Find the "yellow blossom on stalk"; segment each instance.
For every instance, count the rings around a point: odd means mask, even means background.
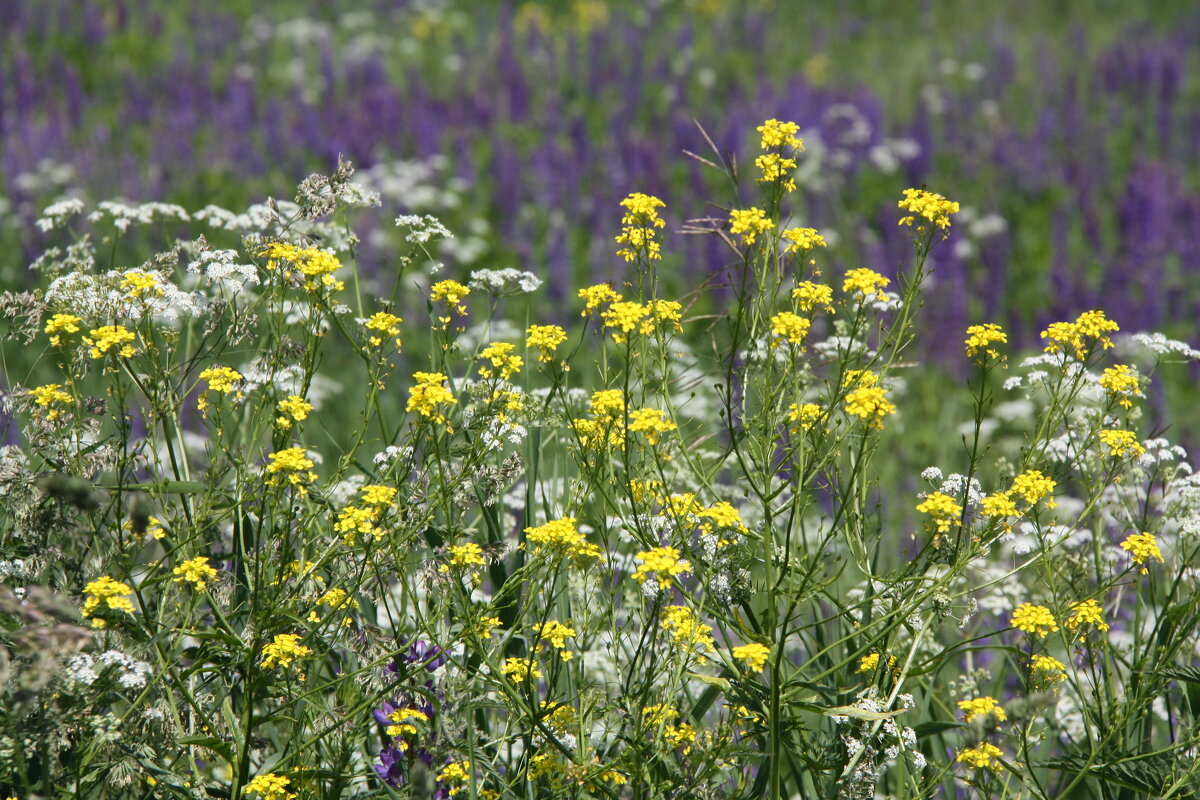
[[[662,328],[668,328],[682,332],[681,317],[682,306],[679,302],[659,299],[648,300],[647,306],[651,318]],[[643,326],[643,333],[651,333]]]
[[[561,622],[552,620],[545,624],[539,631],[538,639],[551,643],[551,647],[560,651],[560,660],[569,661],[573,656],[572,651],[566,649],[566,639],[577,635],[576,629]]]
[[[879,653],[870,653],[860,659],[859,664],[855,673],[861,673],[873,671],[878,667],[881,656]]]
[[[86,584],[84,591],[86,597],[81,613],[84,618],[90,618],[93,627],[102,628],[106,626],[106,619],[97,616],[97,612],[111,610],[133,615],[134,607],[130,598],[132,594],[131,587],[108,576],[102,576]]]
[[[876,386],[858,388],[848,393],[845,398],[845,406],[847,413],[860,418],[870,426],[881,430],[883,426],[883,418],[887,415],[894,413],[896,408],[886,397],[886,393],[883,388]]]
[[[686,560],[682,559],[679,550],[673,547],[660,547],[635,554],[640,563],[633,576],[636,581],[643,584],[650,579],[655,579],[661,589],[669,589],[672,585],[671,578],[691,571],[691,564]]]
[[[133,520],[128,520],[122,524],[122,529],[131,536],[138,538],[142,542],[146,542],[150,540],[162,540],[165,536],[165,532],[161,526],[160,520],[156,516],[150,515],[147,520],[148,524],[141,534],[135,534]]]
[[[159,284],[159,280],[157,276],[151,273],[133,270],[135,271],[126,272],[120,284],[120,288],[125,291],[130,299],[139,299],[149,294],[160,296],[164,295],[164,290]]]
[[[82,321],[80,317],[70,314],[56,313],[48,320],[44,329],[45,333],[51,335],[50,344],[56,348],[62,345],[62,334],[72,334],[80,331],[79,323]]]
[[[642,717],[648,727],[657,727],[667,723],[678,716],[678,711],[667,704],[656,704],[642,707]]]
[[[1165,562],[1155,536],[1147,532],[1129,535],[1120,545],[1122,549],[1130,553],[1135,564],[1142,564],[1152,558],[1160,563]],[[1143,566],[1141,570],[1141,574],[1147,574],[1148,570]]]
[[[1053,323],[1039,335],[1048,342],[1043,350],[1048,353],[1065,352],[1069,346],[1079,360],[1083,360],[1087,355],[1088,347],[1085,337],[1094,339],[1104,349],[1112,348],[1113,344],[1108,334],[1119,331],[1117,323],[1108,319],[1103,311],[1098,309],[1082,313],[1074,322],[1059,322]]]
[[[549,521],[545,525],[525,528],[526,542],[533,545],[536,553],[547,551],[582,562],[600,559],[601,551],[599,547],[586,541],[584,535],[577,530],[575,517],[565,517],[560,519]]]
[[[1019,510],[1007,492],[998,492],[984,497],[981,503],[981,513],[986,517],[1011,517],[1019,515]]]
[[[755,242],[758,235],[774,228],[774,223],[766,216],[764,211],[755,207],[743,210],[735,209],[730,212],[731,233],[741,235],[743,245],[749,246]]]
[[[934,520],[938,533],[944,533],[949,531],[950,527],[961,519],[963,508],[954,498],[939,491],[935,491],[927,495],[925,499],[916,507],[916,511],[929,514]]]
[[[286,776],[278,775],[269,772],[257,776],[244,786],[245,793],[254,795],[263,800],[295,800],[297,794],[287,791],[291,781]]]
[[[207,587],[208,583],[217,577],[217,570],[212,567],[207,557],[200,556],[185,561],[176,566],[172,572],[175,576],[174,581],[180,583],[191,583],[196,591],[204,591]]]
[[[373,484],[360,487],[360,492],[362,496],[362,502],[368,505],[380,507],[390,506],[393,502],[398,492],[397,488]]]
[[[585,308],[581,315],[586,317],[590,312],[603,305],[622,300],[622,296],[615,291],[607,284],[598,284],[578,290],[577,296],[585,302]]]
[[[414,708],[399,708],[387,715],[388,721],[392,723],[385,728],[386,735],[398,738],[407,735],[414,736],[418,734],[418,728],[412,722],[429,722],[429,717],[423,712]],[[407,743],[399,742],[400,749],[407,750]]]
[[[806,431],[811,430],[822,416],[822,410],[819,405],[810,403],[802,404],[796,404],[794,403],[789,406],[787,417],[789,422],[794,423],[798,429]]]
[[[316,606],[327,606],[333,610],[349,607],[353,607],[357,605],[348,592],[340,587],[335,587],[328,590],[317,599]]]
[[[271,669],[277,666],[289,667],[294,659],[311,655],[313,651],[300,643],[301,636],[295,634],[276,634],[272,642],[263,646],[261,666],[266,669]]]
[[[658,216],[657,209],[665,207],[665,203],[658,198],[641,193],[633,193],[620,202],[627,211],[622,218],[622,231],[614,240],[626,246],[617,252],[626,262],[634,261],[640,253],[644,254],[647,260],[661,260],[661,244],[655,240],[655,229],[665,227],[665,221]]]
[[[462,545],[450,546],[447,550],[449,557],[449,566],[458,567],[482,566],[486,565],[482,549],[477,543],[467,543]],[[447,571],[447,565],[442,565],[442,571]]]
[[[118,348],[117,352],[119,356],[126,358],[133,356],[136,352],[136,347],[130,343],[136,340],[135,334],[120,325],[109,325],[91,330],[88,336],[83,338],[83,343],[91,348],[89,352],[90,357],[94,359],[100,359],[113,348]]]
[[[1009,495],[1021,495],[1029,505],[1033,506],[1042,499],[1048,497],[1046,504],[1047,508],[1054,508],[1055,504],[1052,495],[1057,482],[1046,476],[1039,470],[1028,470],[1015,477]]]
[[[278,241],[270,243],[259,251],[259,256],[269,258],[266,269],[272,272],[280,269],[280,262],[289,262],[295,269],[294,278],[303,282],[306,291],[313,292],[322,286],[336,292],[344,289],[344,282],[334,278],[332,274],[343,266],[332,251],[313,247],[302,247]]]
[[[481,377],[489,379],[497,375],[503,380],[507,380],[522,369],[524,364],[522,357],[514,354],[515,347],[512,343],[500,342],[495,342],[486,346],[480,353],[480,358],[488,362],[479,368],[479,373]]]
[[[457,281],[451,280],[444,280],[434,284],[431,288],[431,301],[436,302],[444,302],[448,308],[457,307],[458,314],[466,314],[466,307],[460,303],[470,294],[470,289]]]
[[[302,494],[307,494],[307,484],[316,481],[317,475],[311,470],[316,464],[309,458],[305,449],[301,447],[293,447],[267,455],[270,462],[266,468],[268,475],[266,483],[271,486],[279,485],[281,478]]]
[[[1102,607],[1096,599],[1089,599],[1073,605],[1072,604],[1066,624],[1067,628],[1073,632],[1077,631],[1080,627],[1090,626],[1101,632],[1108,631],[1110,627],[1104,620]]]
[[[470,779],[470,761],[465,759],[460,762],[452,762],[448,764],[438,773],[437,780],[438,784],[444,786],[449,796],[453,797],[466,789]]]
[[[277,408],[281,415],[276,418],[276,424],[281,428],[286,429],[291,427],[294,422],[305,420],[314,407],[302,397],[297,395],[291,395],[277,403]]]
[[[392,338],[397,349],[402,346],[399,324],[403,322],[402,318],[388,312],[376,312],[365,322],[364,326],[370,333],[368,341],[372,347],[378,347],[383,344],[384,337]]]
[[[691,608],[683,605],[674,605],[664,608],[662,618],[662,627],[671,634],[673,644],[678,647],[698,650],[702,652],[711,651],[714,647],[711,627],[703,623]]]
[[[625,408],[624,392],[618,388],[608,390],[599,390],[593,393],[590,399],[590,408],[592,413],[597,416],[618,416],[623,415]]]
[[[550,362],[552,355],[567,338],[567,333],[558,325],[534,325],[526,330],[527,335],[526,346],[530,348],[536,348],[540,351],[538,361],[543,362]]]
[[[997,760],[1003,756],[1003,750],[987,742],[981,742],[977,747],[960,750],[956,756],[956,761],[976,769],[988,768],[994,770],[1000,769],[1001,763]]]
[[[800,311],[811,312],[820,307],[827,311],[832,312],[833,289],[829,286],[808,281],[803,281],[792,292],[792,298],[798,301]]]
[[[625,342],[628,334],[634,330],[642,328],[642,323],[650,314],[650,310],[642,303],[627,301],[619,301],[611,304],[601,315],[605,328],[614,328],[611,334],[614,341],[618,343]]]
[[[214,391],[226,394],[235,393],[235,399],[240,400],[243,396],[242,392],[236,389],[236,384],[244,377],[237,371],[228,367],[219,366],[205,369],[199,375],[199,379],[207,383],[206,391]],[[197,400],[197,407],[202,413],[206,412],[208,404],[206,395],[201,393]]]
[[[742,519],[740,512],[731,504],[726,501],[720,501],[713,505],[700,509],[697,515],[708,520],[721,527],[736,529],[744,533],[749,531]]]
[[[761,176],[756,181],[762,183],[772,183],[779,182],[782,189],[786,192],[794,191],[796,187],[795,181],[791,176],[792,171],[796,168],[797,164],[795,159],[784,157],[777,153],[767,153],[756,157],[755,164],[761,172]]]
[[[681,748],[684,755],[689,753],[692,745],[696,742],[697,734],[693,726],[689,723],[684,722],[678,725],[669,725],[664,729],[663,736],[664,740],[673,748]]]
[[[898,207],[906,211],[910,212],[911,216],[902,217],[898,224],[912,226],[916,216],[922,217],[935,225],[938,229],[948,229],[950,225],[950,215],[958,213],[960,209],[959,203],[948,200],[941,195],[921,189],[911,188],[904,190],[904,199],[898,202]]]
[[[779,338],[771,341],[772,348],[779,344],[780,338],[794,345],[800,344],[807,335],[811,326],[811,321],[788,311],[784,311],[776,314],[770,318],[770,325],[772,334]]]
[[[641,409],[630,412],[629,416],[628,431],[636,433],[643,433],[650,445],[657,445],[662,434],[676,430],[677,426],[663,411],[655,409]]]
[[[764,667],[771,651],[769,647],[760,643],[752,643],[732,648],[731,654],[733,658],[744,662],[752,672],[760,672]]]
[[[535,658],[521,658],[511,657],[506,659],[501,668],[502,673],[514,681],[519,683],[540,680],[543,676]]]
[[[480,617],[470,627],[470,631],[485,639],[491,639],[493,630],[502,626],[502,622],[500,618],[492,615],[485,615]]]
[[[967,337],[964,342],[967,357],[976,358],[983,354],[994,359],[999,359],[1003,357],[1001,353],[994,348],[994,344],[1007,343],[1007,336],[1000,326],[994,323],[979,324],[967,327]]]
[[[785,250],[785,254],[801,254],[817,247],[827,247],[826,242],[821,234],[814,228],[790,228],[783,232],[781,238],[790,243]]]
[[[959,701],[958,706],[964,713],[964,719],[967,724],[980,717],[994,716],[997,721],[1002,722],[1007,719],[1006,713],[993,697],[989,696]]]
[[[844,293],[858,292],[861,300],[866,300],[872,297],[880,301],[886,301],[887,295],[884,290],[890,283],[890,279],[868,268],[856,268],[848,271],[844,278],[842,289]]]
[[[769,119],[755,129],[761,134],[760,149],[765,151],[774,148],[782,148],[786,147],[802,152],[804,148],[803,141],[795,136],[799,131],[799,125],[794,122],[784,122],[774,119]]]
[[[1035,682],[1039,684],[1052,684],[1066,680],[1066,666],[1060,661],[1050,656],[1034,655],[1029,664]]]
[[[353,546],[357,541],[358,535],[371,536],[378,541],[385,533],[375,525],[379,515],[377,509],[359,507],[351,505],[340,510],[338,519],[334,524],[334,531],[343,534],[342,540],[348,546]]]
[[[451,391],[443,385],[447,378],[443,373],[416,372],[413,376],[417,383],[409,389],[409,398],[406,409],[410,412],[414,411],[438,424],[446,424],[446,418],[439,409],[440,406],[454,405],[458,402]]]
[[[1098,435],[1099,441],[1109,448],[1109,455],[1114,458],[1121,458],[1127,455],[1137,457],[1145,454],[1145,449],[1138,441],[1134,432],[1126,430],[1114,429],[1100,430]]]
[[[1024,632],[1035,635],[1042,636],[1058,630],[1058,625],[1052,613],[1047,607],[1028,603],[1022,603],[1015,609],[1011,619],[1011,625]]]
[[[1104,370],[1098,382],[1109,394],[1114,396],[1119,404],[1125,408],[1131,408],[1133,404],[1131,398],[1143,396],[1137,374],[1128,365],[1118,364]]]
[[[47,420],[54,421],[62,415],[63,411],[53,406],[58,405],[67,405],[71,403],[73,398],[70,394],[62,390],[62,384],[48,384],[28,390],[37,406],[45,410],[45,416]]]
[[[879,385],[879,376],[871,370],[860,370],[852,369],[846,371],[842,377],[841,386],[842,389],[860,388],[869,388]]]

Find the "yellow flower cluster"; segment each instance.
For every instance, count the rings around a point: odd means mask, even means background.
[[[353,546],[357,543],[358,535],[371,536],[378,541],[386,532],[377,525],[386,508],[392,504],[397,493],[395,488],[378,485],[366,485],[360,488],[362,506],[349,505],[342,509],[333,531],[343,534],[343,542],[348,546]]]
[[[961,519],[963,508],[954,498],[939,491],[935,491],[927,495],[923,502],[916,506],[917,511],[928,514],[933,518],[938,533],[944,533],[949,531],[950,527]]]
[[[458,568],[465,568],[486,565],[482,549],[477,543],[467,543],[462,545],[455,545],[447,548],[450,563],[441,565],[438,570],[445,574],[449,572],[451,567]]]
[[[447,794],[452,797],[458,794],[465,789],[470,779],[470,760],[464,760],[460,762],[449,762],[438,774],[437,783],[445,785]]]
[[[446,418],[439,407],[452,405],[458,402],[451,391],[444,384],[448,378],[442,373],[415,372],[413,376],[417,383],[409,389],[409,397],[406,408],[410,412],[414,411],[438,424],[446,424]]]
[[[993,359],[1002,359],[1002,354],[993,347],[997,344],[1007,343],[1007,335],[998,324],[992,323],[979,324],[967,327],[967,337],[964,342],[967,357],[979,358],[981,354]],[[981,361],[986,360],[980,357]]]
[[[1095,599],[1089,599],[1072,605],[1066,623],[1066,627],[1074,632],[1083,627],[1092,627],[1101,632],[1108,631],[1110,627],[1104,619],[1102,605]]]
[[[783,156],[777,153],[767,153],[756,157],[755,164],[759,169],[762,175],[756,180],[760,183],[774,183],[778,182],[783,191],[788,192],[794,191],[796,187],[795,181],[792,177],[792,172],[798,164],[795,159]]]
[[[771,341],[771,347],[777,346],[781,339],[795,345],[800,345],[809,332],[811,325],[811,321],[787,310],[776,314],[770,318],[770,326],[772,334],[777,338]]]
[[[294,659],[311,655],[313,651],[300,643],[301,636],[295,634],[276,634],[273,641],[263,646],[261,666],[266,669],[270,669],[280,666],[286,668],[290,666]]]
[[[1056,322],[1051,324],[1039,335],[1048,342],[1043,351],[1049,353],[1066,352],[1069,347],[1079,360],[1085,360],[1089,350],[1088,339],[1092,339],[1103,349],[1111,348],[1113,344],[1108,334],[1119,331],[1117,323],[1108,319],[1102,310],[1091,310],[1082,314],[1073,322]]]
[[[1058,625],[1052,613],[1047,607],[1028,603],[1022,603],[1015,609],[1011,619],[1011,625],[1024,632],[1035,635],[1042,636],[1058,630]]]
[[[526,542],[533,545],[535,553],[547,552],[567,557],[581,564],[600,559],[602,552],[598,546],[587,542],[583,534],[576,529],[576,519],[572,517],[564,517],[536,527],[528,527],[523,531],[526,535]]]
[[[759,643],[752,643],[732,648],[731,655],[736,659],[745,663],[751,672],[759,672],[764,668],[771,651],[770,647]]]
[[[150,540],[160,540],[164,538],[166,534],[161,525],[161,521],[156,517],[151,514],[148,518],[146,528],[139,534],[134,531],[133,520],[128,520],[122,524],[122,529],[129,535],[144,543]]]
[[[650,445],[657,445],[662,434],[676,430],[677,426],[663,411],[649,408],[632,411],[629,415],[628,431],[643,434]]]
[[[120,357],[128,358],[136,354],[136,347],[132,344],[136,339],[135,334],[120,325],[108,325],[94,329],[82,340],[85,345],[90,347],[89,355],[93,359],[101,358],[114,348],[118,348],[117,352]]]
[[[697,615],[690,607],[682,605],[671,605],[663,609],[662,628],[671,634],[673,643],[676,647],[699,650],[703,653],[714,649],[714,644],[711,627],[702,622]]]
[[[775,224],[768,218],[763,210],[756,207],[743,210],[737,209],[731,210],[730,215],[731,233],[742,236],[742,244],[746,246],[754,244],[758,235],[771,230]]]
[[[578,634],[573,627],[555,620],[551,620],[541,627],[537,639],[548,642],[551,647],[560,651],[560,660],[569,661],[573,656],[572,651],[566,649],[566,639],[574,637]]]
[[[63,414],[62,410],[53,406],[60,405],[69,405],[74,398],[62,389],[62,384],[47,384],[30,390],[30,394],[33,398],[36,405],[45,410],[45,416],[47,420],[54,421]]]
[[[276,406],[281,415],[276,418],[276,424],[283,429],[288,429],[296,422],[305,420],[314,407],[302,397],[297,395],[290,395],[278,402]]]
[[[1121,544],[1121,548],[1130,553],[1135,564],[1142,564],[1151,559],[1164,563],[1164,559],[1155,536],[1147,532],[1129,535]],[[1144,566],[1141,574],[1146,574],[1147,570]]]
[[[470,294],[470,289],[457,281],[447,279],[434,284],[431,288],[431,299],[433,303],[443,302],[446,306],[446,313],[438,317],[443,326],[448,326],[451,320],[450,313],[451,309],[462,315],[467,314],[467,307],[461,302]]]
[[[415,736],[419,733],[417,726],[412,722],[429,722],[429,717],[423,712],[414,708],[400,708],[388,714],[386,718],[391,724],[385,727],[385,733],[389,736],[398,738],[406,736]],[[402,741],[398,743],[401,750],[407,750],[408,743]]]
[[[131,599],[132,593],[131,587],[108,576],[102,576],[88,583],[84,590],[86,597],[81,613],[84,618],[90,618],[92,626],[96,628],[105,628],[107,620],[97,614],[111,610],[133,615],[134,609]]]
[[[501,668],[502,673],[514,681],[520,683],[542,679],[543,675],[535,658],[523,658],[511,657],[506,659]]]
[[[1130,455],[1137,457],[1145,454],[1145,449],[1138,441],[1135,433],[1127,430],[1113,429],[1106,429],[1099,432],[1098,437],[1100,442],[1109,448],[1109,455],[1114,458],[1120,458]]]
[[[789,148],[802,152],[804,148],[803,141],[795,136],[799,131],[798,123],[792,122],[784,122],[774,119],[769,119],[755,129],[761,134],[760,149],[765,151],[775,148]]]
[[[1066,680],[1066,667],[1062,662],[1055,658],[1043,655],[1034,655],[1029,664],[1035,684],[1052,684]]]
[[[1020,512],[1018,508],[1008,492],[998,492],[984,497],[981,503],[981,513],[988,518],[1018,516]]]
[[[912,188],[904,190],[904,199],[898,202],[898,207],[909,212],[910,216],[902,217],[898,224],[912,226],[916,216],[922,217],[935,225],[939,229],[948,229],[950,225],[950,216],[959,212],[960,208],[959,203],[948,200],[941,195],[921,189]]]
[[[872,297],[880,301],[885,301],[888,297],[884,290],[890,283],[889,279],[868,268],[856,268],[848,271],[844,278],[842,289],[844,293],[858,292],[861,300],[866,300]]]
[[[678,331],[682,329],[680,323],[682,306],[678,302],[656,299],[641,303],[621,300],[619,295],[615,295],[616,299],[601,315],[604,327],[612,329],[611,336],[616,343],[626,342],[628,334],[635,331],[644,335],[650,335],[657,328]]]
[[[208,583],[217,577],[217,570],[212,567],[207,557],[200,556],[185,561],[176,566],[172,572],[175,576],[174,581],[178,583],[191,583],[196,591],[204,591],[207,587]]]
[[[824,238],[815,228],[791,228],[783,232],[782,239],[790,243],[785,250],[785,254],[801,254],[817,247],[828,247]]]
[[[530,348],[535,348],[540,351],[538,361],[543,362],[551,362],[553,354],[562,343],[566,341],[568,334],[558,325],[534,325],[526,330],[527,335],[526,346]]]
[[[1004,752],[994,745],[986,742],[982,742],[974,748],[967,748],[958,752],[955,760],[975,769],[989,768],[995,770],[1001,766],[998,760]]]
[[[616,252],[627,262],[634,261],[640,253],[648,260],[661,260],[661,245],[656,239],[655,229],[665,227],[665,221],[658,216],[657,209],[665,207],[665,203],[661,199],[641,193],[632,193],[619,204],[627,210],[621,220],[623,226],[622,231],[615,239],[617,243],[626,245]]]
[[[1001,722],[1007,719],[1006,713],[994,698],[989,696],[959,701],[958,706],[964,713],[964,721],[969,723],[978,718],[983,717],[994,716],[996,720]]]
[[[302,282],[306,291],[313,292],[322,287],[336,292],[344,289],[344,282],[334,278],[332,274],[343,266],[332,251],[311,247],[302,247],[292,244],[277,241],[268,244],[258,252],[258,256],[268,258],[267,271],[279,271],[283,262],[291,265],[295,271],[291,276],[296,280]]]
[[[886,391],[880,386],[865,386],[847,393],[845,400],[845,406],[847,413],[860,418],[871,427],[882,430],[883,426],[883,418],[895,412],[896,408],[886,397]]]
[[[656,579],[660,589],[669,589],[672,585],[672,578],[691,571],[691,564],[686,560],[682,559],[679,550],[673,547],[658,547],[647,551],[643,551],[636,554],[637,559],[641,562],[634,573],[634,579],[643,584],[652,577]]]
[[[50,344],[56,348],[62,345],[62,334],[72,334],[80,331],[81,318],[72,314],[56,313],[47,321],[44,332],[50,335]]]
[[[607,284],[598,284],[578,290],[577,296],[585,302],[585,307],[581,315],[585,317],[594,310],[606,304],[621,300],[621,295],[614,290]]]
[[[524,365],[522,357],[514,354],[515,345],[505,342],[495,342],[486,346],[480,353],[480,358],[487,362],[479,367],[479,375],[486,379],[490,379],[497,375],[503,380],[508,380],[513,375],[520,372]]]
[[[1044,498],[1049,497],[1046,503],[1047,508],[1054,508],[1055,504],[1051,496],[1056,486],[1056,482],[1043,474],[1040,470],[1028,470],[1015,477],[1009,494],[1021,495],[1031,507]]]
[[[810,403],[800,404],[793,403],[789,406],[787,418],[790,423],[794,423],[793,434],[798,430],[808,431],[813,428],[822,415],[822,410],[819,405]]]
[[[370,332],[368,342],[373,347],[378,347],[382,345],[385,337],[392,338],[397,349],[401,348],[402,344],[399,325],[403,322],[402,318],[388,312],[376,312],[364,323],[364,327]]]
[[[226,394],[234,393],[236,390],[235,398],[240,400],[242,396],[241,392],[237,390],[237,383],[243,379],[242,374],[231,368],[222,366],[206,368],[199,375],[199,379],[207,383],[206,391],[214,391]],[[197,406],[203,413],[207,407],[207,400],[205,395],[201,394],[197,401]]]
[[[139,299],[150,294],[161,296],[165,293],[159,282],[158,277],[154,274],[135,270],[125,274],[120,284],[120,288],[125,291],[128,297],[133,300]]]
[[[267,773],[255,777],[244,788],[245,793],[257,796],[262,800],[295,800],[296,795],[288,790],[291,781],[285,776]]]
[[[266,483],[271,486],[277,486],[283,480],[302,494],[307,494],[307,485],[317,480],[317,474],[311,470],[316,464],[309,458],[305,449],[301,447],[293,447],[267,455],[270,462],[266,468],[268,475]]]
[[[1110,395],[1114,396],[1119,404],[1126,409],[1131,408],[1133,404],[1131,397],[1143,397],[1138,376],[1129,365],[1118,364],[1104,370],[1098,382]]]
[[[832,287],[807,281],[803,281],[792,292],[792,298],[797,300],[801,311],[808,312],[821,308],[829,312],[833,312],[833,291]]]

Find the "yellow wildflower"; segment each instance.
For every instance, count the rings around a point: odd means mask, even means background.
[[[948,229],[950,225],[950,215],[958,213],[960,209],[959,203],[948,200],[939,194],[920,189],[911,188],[904,190],[904,199],[898,202],[898,206],[912,215],[901,218],[899,224],[912,226],[916,216],[922,217],[935,225],[938,229]]]
[[[73,396],[62,390],[62,384],[47,384],[28,390],[37,406],[45,410],[45,416],[47,420],[54,421],[63,414],[62,410],[53,406],[58,405],[69,405],[73,400]]]
[[[944,533],[949,531],[950,527],[961,519],[963,508],[954,498],[939,491],[935,491],[927,495],[925,499],[915,509],[920,512],[929,514],[934,520],[938,533]]]
[[[90,357],[94,359],[100,359],[113,348],[117,348],[118,355],[124,358],[132,357],[136,352],[136,347],[130,343],[136,340],[135,334],[120,325],[109,325],[91,330],[88,336],[83,338],[83,343],[91,348],[89,352]]]
[[[281,414],[276,420],[276,424],[281,428],[287,429],[291,427],[294,421],[301,421],[305,420],[314,407],[302,397],[297,395],[291,395],[277,403],[277,408]]]
[[[180,583],[192,583],[196,591],[204,591],[210,581],[215,580],[218,571],[212,567],[207,557],[200,556],[185,561],[176,566],[172,572],[175,576],[174,581]]]
[[[307,494],[307,484],[316,481],[317,475],[311,470],[316,464],[309,458],[305,449],[301,447],[292,447],[268,455],[269,463],[266,469],[268,476],[266,483],[271,486],[279,485],[281,478],[302,494]]]
[[[794,122],[784,122],[774,119],[769,119],[755,129],[761,134],[760,149],[765,151],[775,148],[782,148],[786,147],[798,151],[804,151],[803,141],[795,136],[799,130],[798,124]]]
[[[368,342],[373,347],[381,346],[385,337],[392,338],[397,349],[402,346],[399,324],[403,322],[402,318],[388,312],[376,312],[365,322],[364,327],[370,332]]]
[[[766,216],[764,211],[755,207],[743,210],[735,209],[730,212],[731,233],[741,235],[743,245],[749,246],[755,242],[758,235],[770,230],[774,227],[774,223]]]
[[[1120,545],[1122,549],[1130,553],[1134,563],[1140,565],[1151,559],[1157,560],[1160,564],[1165,562],[1155,536],[1147,532],[1129,535]],[[1141,574],[1146,574],[1148,570],[1143,566],[1141,570]]]
[[[676,430],[677,426],[663,411],[655,409],[641,409],[630,412],[628,430],[635,433],[643,433],[650,445],[657,445],[662,434]]]
[[[1058,625],[1052,613],[1047,607],[1028,603],[1022,603],[1015,609],[1011,619],[1011,625],[1024,632],[1035,635],[1042,636],[1058,630]]]
[[[787,311],[775,314],[770,320],[770,325],[772,334],[794,345],[799,345],[807,335],[811,326],[811,321]],[[777,346],[780,340],[776,339],[771,342],[772,347]]]
[[[458,402],[451,391],[443,385],[447,379],[445,374],[417,372],[413,376],[417,383],[409,389],[409,398],[406,409],[410,412],[414,411],[438,424],[446,424],[446,417],[439,411],[439,406],[453,405]]]
[[[784,252],[788,254],[798,254],[806,252],[817,247],[826,247],[827,245],[822,235],[815,228],[791,228],[783,232],[782,238],[790,243]]]
[[[701,621],[693,609],[683,605],[670,605],[663,610],[662,627],[671,634],[673,644],[679,647],[690,649],[694,648],[702,652],[711,651],[714,647],[711,627]]]
[[[877,386],[858,388],[848,393],[845,398],[845,405],[847,413],[860,418],[870,426],[879,429],[883,429],[883,418],[887,415],[894,413],[896,408],[891,402],[887,400],[885,390]]]
[[[797,300],[800,310],[806,312],[811,312],[820,307],[827,311],[832,312],[833,288],[828,286],[807,281],[803,281],[792,292],[792,297]]]
[[[998,759],[1004,754],[999,748],[987,742],[981,742],[977,747],[960,750],[956,756],[956,761],[977,769],[988,768],[994,770],[999,769],[1001,765]]]
[[[297,794],[287,791],[291,781],[285,776],[269,773],[265,773],[255,777],[244,788],[245,793],[254,795],[264,800],[295,800]]]
[[[294,659],[311,655],[313,651],[300,643],[301,636],[295,634],[276,634],[272,642],[263,646],[261,666],[266,669],[271,669],[277,666],[289,667]]]
[[[969,723],[978,718],[983,717],[994,716],[997,721],[1002,722],[1007,719],[1005,712],[995,699],[989,696],[959,701],[958,706],[964,713],[965,722]]]
[[[672,585],[671,578],[691,571],[691,564],[686,560],[682,559],[679,550],[673,547],[658,547],[647,551],[643,551],[636,554],[637,559],[641,562],[637,568],[633,577],[637,581],[642,584],[651,579],[655,580],[660,588],[669,589]]]
[[[856,268],[848,271],[844,278],[842,289],[844,293],[858,292],[861,300],[866,300],[872,297],[880,301],[884,301],[888,298],[884,288],[891,284],[889,279],[869,268]]]
[[[503,380],[508,380],[513,375],[520,372],[524,364],[522,357],[514,354],[515,345],[504,342],[495,342],[486,346],[480,353],[480,358],[488,363],[483,364],[479,369],[480,376],[489,379],[497,375]]]
[[[1104,620],[1102,607],[1096,599],[1089,599],[1073,605],[1072,604],[1066,624],[1067,628],[1074,632],[1083,627],[1088,626],[1093,627],[1097,630],[1103,632],[1108,631],[1110,627]]]
[[[736,659],[744,662],[752,672],[760,672],[764,667],[771,651],[769,647],[760,643],[752,643],[732,648],[731,655]]]
[[[532,658],[521,658],[511,657],[506,659],[501,668],[502,673],[514,681],[519,683],[540,680],[543,676],[536,659]]]
[[[51,335],[50,344],[56,348],[62,345],[62,334],[72,334],[80,331],[79,323],[83,320],[79,317],[71,314],[55,313],[48,321],[44,329],[45,333]]]
[[[534,325],[527,329],[526,347],[531,348],[536,348],[540,351],[538,361],[543,362],[548,362],[552,360],[551,356],[567,338],[566,332],[560,327],[556,325]]]
[[[640,193],[633,193],[620,202],[626,211],[622,219],[623,230],[614,240],[624,246],[617,253],[627,262],[635,260],[640,252],[648,261],[661,259],[661,244],[657,242],[655,229],[665,227],[665,221],[658,216],[657,209],[665,207],[665,203],[658,198]]]
[[[1114,429],[1100,430],[1098,435],[1099,441],[1109,448],[1109,456],[1115,458],[1121,458],[1127,455],[1137,457],[1145,454],[1145,449],[1138,441],[1135,433],[1127,430]]]
[[[84,618],[90,618],[93,627],[102,628],[106,626],[106,621],[102,616],[98,616],[96,612],[117,611],[132,615],[135,610],[131,599],[132,593],[131,587],[108,576],[102,576],[86,584],[84,591],[86,598],[81,613]]]
[[[973,358],[978,358],[981,353],[993,359],[999,359],[1003,357],[1001,353],[994,348],[994,344],[1007,343],[1007,336],[1000,326],[994,323],[979,324],[967,327],[967,337],[964,343],[967,356]]]
[[[600,306],[621,300],[621,295],[616,292],[607,284],[598,284],[579,290],[578,297],[585,301],[585,308],[580,316],[586,316],[592,311]]]

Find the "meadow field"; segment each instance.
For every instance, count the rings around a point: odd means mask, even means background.
[[[158,3],[147,0],[14,0],[0,17],[0,798],[510,799],[1009,798],[1122,800],[1200,797],[1200,486],[1191,455],[1200,444],[1200,8],[1186,2],[910,2],[406,0]]]

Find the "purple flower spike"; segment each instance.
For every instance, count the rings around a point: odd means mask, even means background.
[[[404,752],[393,746],[389,746],[379,753],[379,763],[373,766],[378,776],[391,787],[396,788],[403,785],[405,781],[404,772],[406,764],[406,757]]]

